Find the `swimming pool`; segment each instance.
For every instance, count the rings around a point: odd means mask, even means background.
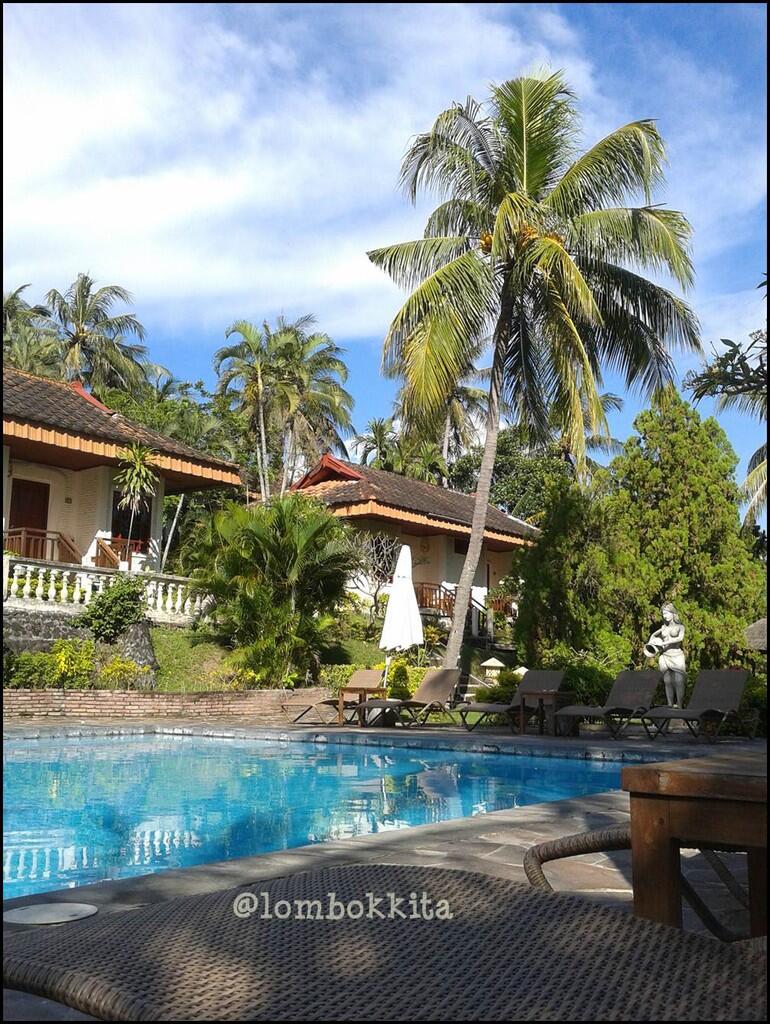
[[[341,838],[415,826],[619,788],[620,763],[423,749],[152,734],[8,741],[4,749],[4,898],[279,850]]]

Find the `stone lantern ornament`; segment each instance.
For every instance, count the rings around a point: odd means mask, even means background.
[[[480,667],[484,670],[485,679],[494,682],[498,680],[501,670],[506,667],[504,663],[493,657],[492,657],[483,662]]]

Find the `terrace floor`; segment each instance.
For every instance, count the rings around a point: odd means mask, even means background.
[[[135,878],[111,881],[6,902],[3,908],[58,899],[98,904],[101,913],[111,913],[184,895],[207,892],[328,866],[365,862],[380,862],[464,869],[526,883],[522,862],[526,850],[535,843],[629,820],[628,796],[620,791],[500,811],[454,821],[358,837]],[[411,730],[341,728],[316,725],[263,728],[244,721],[199,722],[159,720],[127,724],[126,720],[26,720],[5,726],[5,738],[153,731],[193,732],[198,734],[342,743],[395,744],[422,747],[561,756],[657,761],[741,749],[764,749],[765,741],[697,743],[679,732],[653,744],[640,736],[614,742],[598,731],[573,739],[513,735],[504,729],[480,728],[469,734],[461,728],[443,725]],[[624,851],[573,858],[547,866],[546,873],[555,888],[631,911],[630,853]],[[700,854],[683,850],[683,871],[723,922],[737,929],[748,929],[747,912],[731,897]],[[89,1020],[86,1016],[49,1001],[19,992],[4,992],[4,1020]],[[726,858],[735,876],[745,879],[744,857],[735,854]],[[699,921],[685,906],[684,928],[703,931]]]

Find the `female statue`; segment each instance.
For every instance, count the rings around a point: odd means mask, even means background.
[[[686,663],[682,644],[685,631],[673,604],[669,602],[663,605],[661,613],[664,620],[663,624],[650,638],[644,649],[644,653],[651,658],[658,655],[658,665],[663,675],[667,701],[670,706],[682,707],[683,703],[686,678]]]

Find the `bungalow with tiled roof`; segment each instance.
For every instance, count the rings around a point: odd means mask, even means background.
[[[132,421],[106,407],[79,384],[59,381],[4,367],[3,376],[3,549],[25,557],[51,562],[107,568],[156,568],[160,555],[164,495],[240,484],[238,465],[206,454]],[[127,539],[129,513],[118,506],[121,495],[113,483],[124,449],[135,442],[155,449],[154,466],[160,481],[147,509],[135,517],[130,546]]]
[[[292,488],[320,499],[336,514],[366,533],[394,536],[412,548],[415,589],[421,609],[448,617],[454,606],[454,593],[467,551],[474,509],[474,496],[405,477],[398,474],[348,462],[326,454]],[[484,542],[473,589],[472,617],[474,632],[478,629],[478,614],[486,608],[488,594],[511,569],[511,551],[537,537],[537,529],[489,505]]]

